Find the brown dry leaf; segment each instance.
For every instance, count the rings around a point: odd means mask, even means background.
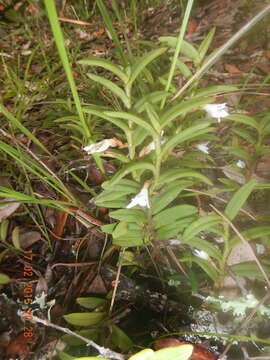
[[[254,261],[254,255],[249,245],[250,244],[239,243],[233,248],[229,255],[227,259],[227,265],[231,266],[232,265],[238,264],[244,262],[250,261]]]
[[[12,340],[11,341],[8,345],[6,349],[6,354],[8,358],[12,358],[22,360],[27,360],[29,356],[30,351],[30,347],[27,343],[27,339],[25,338],[23,333],[21,333]]]
[[[265,57],[269,58],[270,60],[270,50],[265,50],[263,53]]]
[[[231,74],[238,74],[242,72],[233,64],[225,64],[225,69]]]
[[[97,275],[92,282],[88,289],[88,293],[89,292],[96,294],[105,294],[107,293],[107,289],[106,288],[103,280],[101,276],[99,275]]]
[[[20,232],[19,239],[21,248],[24,249],[28,248],[29,247],[41,239],[41,233],[37,231],[26,231],[22,233]]]
[[[197,30],[198,24],[195,20],[190,20],[192,21],[189,21],[187,28],[187,34],[191,34],[195,32]]]
[[[46,295],[48,292],[48,286],[47,282],[44,277],[40,276],[36,286],[35,293],[35,295],[41,295],[43,291]]]
[[[257,163],[256,170],[256,174],[260,177],[268,179],[270,179],[270,155],[269,153],[262,156]]]
[[[3,202],[9,201],[10,203],[0,206],[0,222],[7,218],[11,215],[18,209],[21,204],[16,202],[11,202],[12,199],[8,198],[9,199],[2,199]],[[1,201],[0,204],[1,205]]]
[[[267,75],[270,74],[270,66],[267,64],[261,63],[257,63],[256,66],[261,72]]]

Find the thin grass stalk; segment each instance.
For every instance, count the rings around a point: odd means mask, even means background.
[[[179,56],[183,41],[188,22],[192,8],[194,0],[188,0],[188,2],[184,16],[184,18],[180,28],[180,30],[176,45],[176,47],[171,65],[168,78],[165,89],[166,92],[168,92],[172,81],[176,66],[177,60]],[[162,109],[163,108],[166,100],[166,96],[162,99],[161,108]]]

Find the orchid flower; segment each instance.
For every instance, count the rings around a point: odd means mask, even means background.
[[[144,186],[141,190],[130,202],[126,207],[128,209],[136,206],[137,205],[141,206],[142,207],[150,208],[148,192],[148,187]]]
[[[208,145],[208,142],[204,143],[201,143],[196,145],[196,148],[200,151],[206,154],[209,154],[209,149],[207,145]]]
[[[112,138],[113,139],[105,139],[101,141],[84,147],[83,150],[87,152],[89,154],[91,154],[99,152],[103,152],[109,148],[110,147],[116,147],[117,145],[116,139]]]
[[[208,104],[203,106],[203,109],[207,112],[209,116],[213,118],[217,118],[219,123],[221,120],[221,118],[225,118],[225,117],[229,116],[227,105],[226,103],[222,103],[218,104]]]

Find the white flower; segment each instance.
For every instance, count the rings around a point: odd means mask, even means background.
[[[204,143],[201,143],[196,145],[196,148],[200,151],[206,154],[209,154],[209,149],[207,145],[208,145],[208,142]]]
[[[229,116],[227,105],[226,103],[222,103],[218,104],[208,104],[202,107],[207,112],[210,117],[217,118],[219,123],[221,120],[221,118],[225,118],[225,117]]]
[[[204,260],[208,260],[209,259],[209,255],[204,251],[203,250],[193,249],[192,253],[196,256]]]
[[[256,248],[258,256],[259,255],[265,254],[266,250],[264,246],[262,244],[256,243]]]
[[[237,167],[242,168],[242,169],[246,167],[246,165],[244,161],[240,160],[238,160],[236,164]]]
[[[140,207],[145,207],[150,208],[148,194],[148,189],[147,187],[143,187],[140,192],[136,195],[126,207],[128,209],[133,207],[137,205],[142,206]]]
[[[105,139],[101,141],[84,147],[83,150],[87,152],[89,154],[91,154],[99,152],[103,152],[109,148],[109,147],[113,147],[117,146],[116,139],[112,139]]]

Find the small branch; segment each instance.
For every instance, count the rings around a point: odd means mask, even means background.
[[[120,360],[124,360],[125,356],[121,354],[100,346],[91,340],[84,337],[72,331],[67,328],[62,327],[52,323],[46,319],[42,319],[36,316],[32,316],[32,321],[43,324],[45,326],[50,327],[75,337],[83,341],[89,346],[91,346],[95,348],[99,353],[102,357]]]

